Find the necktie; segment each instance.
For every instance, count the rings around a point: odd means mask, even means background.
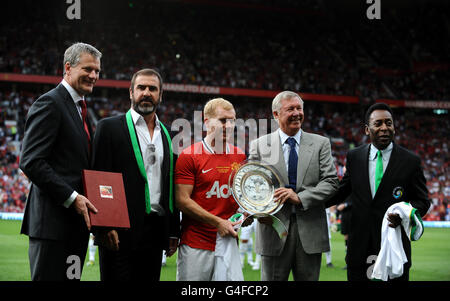
[[[382,154],[380,150],[378,150],[377,155],[377,159],[375,171],[375,192],[376,192],[382,179],[383,175],[383,165]]]
[[[82,99],[79,102],[81,108],[81,112],[83,124],[84,129],[86,133],[88,139],[89,149],[90,151],[90,143],[91,139],[90,134],[88,129],[87,120],[87,108],[86,101]]]
[[[296,142],[294,138],[291,137],[287,139],[287,143],[289,144],[290,148],[289,158],[288,163],[288,172],[289,186],[294,189],[294,192],[296,190],[297,170],[298,156],[295,148],[296,144]]]

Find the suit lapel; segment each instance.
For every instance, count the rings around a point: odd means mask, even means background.
[[[131,155],[135,158],[133,147],[131,139],[129,130],[127,124],[126,116],[125,114],[120,116],[122,123],[121,121],[122,126],[121,127],[123,131],[123,134],[126,138],[128,144],[128,148],[130,151]],[[136,137],[138,145],[139,145],[139,140],[136,134]],[[139,168],[136,158],[135,160],[137,168]],[[140,146],[139,147],[140,149]]]
[[[86,122],[87,121],[88,130],[91,138],[91,140],[92,140],[94,136],[93,130],[92,128],[92,124],[90,118],[87,118]]]
[[[299,188],[302,184],[304,180],[306,173],[306,171],[308,167],[312,157],[313,151],[313,142],[310,135],[307,132],[306,134],[303,130],[302,135],[300,141],[298,158],[297,171],[297,188]]]
[[[162,141],[163,147],[163,155],[162,174],[163,179],[162,184],[162,189],[164,189],[164,183],[166,182],[165,179],[167,178],[169,170],[170,158],[170,154],[168,142],[167,138],[162,128],[161,127],[160,133]]]
[[[372,200],[372,197],[370,185],[369,172],[368,166],[369,160],[369,144],[367,144],[358,152],[357,161],[354,165],[357,169],[361,168],[363,172],[356,174],[361,174],[361,178],[358,179],[361,181],[361,186],[364,191],[364,193],[366,197],[364,199],[368,200]]]
[[[278,131],[276,131],[271,134],[269,143],[268,148],[274,150],[272,149],[277,149],[279,154],[277,157],[278,159],[274,165],[275,168],[279,173],[283,180],[285,184],[289,184],[288,173],[285,163],[284,158],[280,135],[279,135]],[[270,155],[273,156],[273,154]]]

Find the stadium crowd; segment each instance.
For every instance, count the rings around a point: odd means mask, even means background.
[[[296,5],[294,1],[263,1],[257,6],[251,1],[246,3],[252,7],[233,5],[207,5],[158,1],[151,4],[135,1],[136,5],[132,8],[112,4],[98,16],[93,17],[75,27],[62,16],[57,24],[46,20],[54,20],[54,11],[39,7],[24,9],[23,14],[30,21],[0,28],[0,39],[4,46],[0,50],[0,72],[51,75],[62,75],[62,52],[75,38],[96,45],[103,53],[101,79],[127,79],[144,65],[158,68],[166,82],[242,88],[301,91],[305,93],[355,95],[368,102],[381,98],[432,100],[450,99],[448,70],[450,66],[448,58],[450,36],[443,12],[439,8],[415,5],[402,12],[386,8],[382,22],[369,22],[349,13],[343,13],[328,7],[330,1],[322,1],[322,5],[312,5],[312,1]],[[121,18],[113,17],[120,13]]]
[[[450,122],[447,115],[430,115],[430,111],[425,112],[418,110],[406,109],[394,109],[396,124],[396,143],[413,150],[422,158],[422,163],[432,201],[432,206],[425,220],[450,220],[450,163],[448,130],[450,126]],[[26,93],[1,93],[0,98],[0,167],[0,194],[2,202],[0,206],[0,211],[15,212],[23,211],[29,184],[27,179],[18,168],[18,145],[24,134],[24,123],[26,113],[32,102],[38,95]],[[330,138],[332,143],[332,149],[338,174],[342,176],[346,158],[347,150],[367,142],[367,138],[364,134],[363,129],[362,106],[357,104],[338,104],[313,102],[305,101],[305,116],[309,117],[304,121],[303,130],[320,134]],[[195,126],[193,117],[195,111],[200,111],[207,99],[206,95],[167,93],[158,111],[160,119],[170,126],[174,120],[182,118],[188,120],[192,130]],[[267,128],[257,127],[245,128],[247,147],[250,138],[271,130],[270,99],[255,99],[235,98],[234,103],[238,119],[245,121],[252,119],[257,121],[261,119],[266,121]],[[108,98],[94,97],[89,98],[89,105],[98,119],[123,113],[129,108],[129,100],[125,95]],[[7,126],[8,121],[19,120],[16,126]],[[198,138],[191,129],[191,142]],[[195,125],[201,128],[201,124]]]
[[[23,135],[23,128],[26,112],[34,99],[29,97],[20,96],[16,93],[5,94],[0,91],[0,211],[7,212],[23,212],[25,205],[26,198],[28,194],[30,184],[27,178],[19,168],[19,155],[18,151],[20,147],[20,142]],[[29,101],[28,106],[23,101]]]
[[[51,1],[52,9],[29,0],[20,10],[24,22],[16,22],[13,15],[4,14],[0,20],[0,73],[32,74],[62,76],[62,51],[76,39],[94,45],[103,52],[101,79],[129,80],[132,74],[143,67],[156,67],[161,73],[165,82],[241,88],[300,91],[304,93],[359,96],[361,104],[353,105],[305,102],[306,118],[303,129],[330,137],[338,173],[342,175],[346,154],[349,149],[366,142],[367,137],[363,133],[361,113],[364,106],[379,98],[417,100],[450,100],[449,69],[450,34],[445,10],[436,7],[417,4],[399,8],[384,6],[382,22],[368,21],[364,11],[346,12],[336,6],[335,1],[252,0],[242,1],[210,1],[208,5],[199,1],[137,1],[110,2],[97,14],[100,8],[83,10],[82,22],[68,20],[64,14],[67,4]],[[396,109],[396,142],[416,151],[422,159],[433,205],[426,218],[432,220],[450,220],[449,120],[447,115],[432,115],[430,111]],[[13,85],[2,85],[0,95],[0,211],[22,211],[28,190],[28,181],[18,168],[18,155],[26,114],[31,104],[40,93],[14,88]],[[187,119],[193,128],[193,111],[199,111],[207,99],[204,95],[165,93],[158,113],[161,119],[168,124],[179,118]],[[125,93],[110,89],[104,96],[90,96],[89,107],[98,119],[124,112],[129,108],[129,100]],[[269,100],[237,98],[229,99],[235,104],[238,119],[271,119]],[[246,133],[246,138],[254,137],[256,128],[249,128]]]

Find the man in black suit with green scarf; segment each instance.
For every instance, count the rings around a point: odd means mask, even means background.
[[[393,142],[395,131],[393,113],[390,107],[383,103],[376,103],[367,110],[365,120],[365,134],[369,136],[371,143],[360,146],[347,152],[346,173],[341,181],[337,194],[326,203],[328,207],[344,201],[349,197],[352,203],[351,212],[351,219],[346,260],[347,264],[347,275],[349,281],[369,281],[368,269],[373,265],[381,247],[381,229],[383,218],[388,208],[393,204],[404,201],[409,203],[423,216],[427,213],[430,203],[426,182],[421,165],[421,159],[415,154]],[[411,243],[402,227],[402,243],[408,262],[404,264],[404,274],[398,280],[409,280],[409,270],[411,266]],[[388,218],[390,227],[401,227],[401,220],[397,214],[390,214]]]
[[[99,246],[101,280],[108,281],[124,280],[159,281],[163,249],[169,257],[174,254],[177,248],[179,233],[179,212],[174,205],[173,174],[176,159],[172,150],[171,135],[167,127],[157,118],[156,109],[162,100],[163,84],[160,74],[152,69],[142,69],[133,75],[130,90],[131,108],[126,114],[103,119],[98,123],[94,139],[93,169],[97,170],[122,173],[123,177],[131,228],[127,230],[113,229],[99,229],[96,234],[96,241]]]

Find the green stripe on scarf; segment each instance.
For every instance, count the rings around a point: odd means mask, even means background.
[[[138,142],[133,122],[132,120],[131,111],[126,112],[126,118],[127,124],[131,139],[133,149],[140,172],[145,181],[145,191],[146,213],[148,214],[151,212],[150,195],[148,184],[148,180],[142,156]],[[169,172],[169,208],[172,214],[173,212],[173,156],[172,143],[171,138],[167,130],[164,125],[160,122],[161,127],[166,136],[168,142],[169,148],[170,165]]]
[[[140,149],[137,139],[136,133],[134,128],[133,119],[132,121],[131,111],[129,110],[126,114],[126,118],[128,129],[129,131],[135,157],[138,165],[141,176],[145,179],[145,194],[146,214],[150,214],[151,210],[150,197],[147,175],[146,173],[142,155]]]
[[[170,163],[169,172],[169,208],[172,214],[173,212],[173,156],[172,141],[168,131],[164,125],[160,122],[160,125],[164,132],[166,136],[168,142],[169,148]]]

